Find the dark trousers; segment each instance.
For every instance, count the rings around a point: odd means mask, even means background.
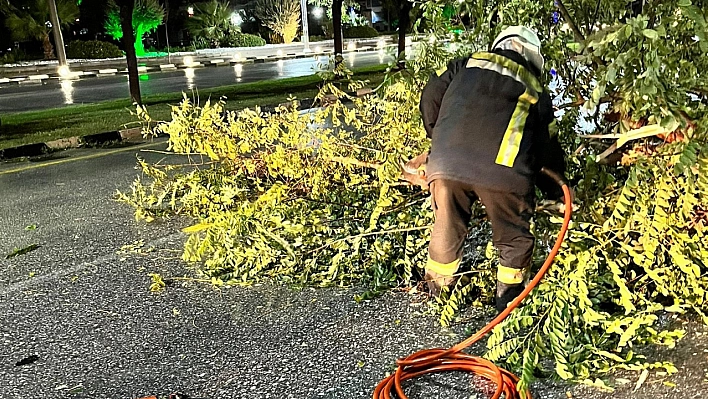
[[[471,215],[471,206],[478,198],[482,202],[492,226],[494,246],[499,250],[500,267],[498,273],[498,282],[508,286],[521,285],[531,264],[535,238],[530,231],[530,222],[534,209],[534,191],[524,195],[491,190],[451,180],[437,179],[429,183],[435,219],[429,247],[429,260],[426,268],[443,275],[450,275],[456,273],[461,257]],[[507,289],[498,285],[497,296],[505,296]]]

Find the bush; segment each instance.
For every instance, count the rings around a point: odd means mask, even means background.
[[[195,50],[212,48],[210,41],[202,37],[198,37],[194,39],[192,43],[192,48],[193,46]]]
[[[257,35],[241,33],[232,34],[225,38],[224,42],[224,46],[233,47],[256,47],[265,45],[267,43],[264,39]]]
[[[148,53],[167,53],[188,52],[192,52],[196,50],[195,45],[189,45],[187,46],[178,46],[162,47],[156,48],[158,47],[149,48],[147,49]]]
[[[29,54],[23,50],[16,48],[0,57],[0,64],[8,64],[39,59],[42,59],[42,56],[38,55]]]
[[[325,38],[328,39],[333,39],[334,34],[333,23],[332,21],[328,19],[322,26],[323,33]]]
[[[84,59],[113,58],[123,57],[124,55],[123,51],[118,48],[115,44],[108,42],[93,40],[95,41],[72,41],[67,47],[67,58]]]
[[[354,26],[343,29],[343,36],[346,38],[369,38],[378,37],[379,35],[378,31],[372,27],[368,26]]]

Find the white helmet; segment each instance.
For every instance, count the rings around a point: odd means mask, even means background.
[[[541,42],[537,34],[532,30],[524,26],[512,26],[503,30],[494,41],[492,46],[492,50],[498,49],[511,50],[516,52],[533,65],[540,71],[543,71],[545,61],[541,53]]]

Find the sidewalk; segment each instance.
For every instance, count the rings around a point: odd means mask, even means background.
[[[310,51],[305,53],[302,43],[291,44],[267,45],[260,47],[205,49],[192,52],[179,52],[160,57],[142,57],[138,59],[139,72],[152,72],[187,68],[269,62],[331,54],[333,50],[333,41],[310,42]],[[0,66],[0,85],[22,84],[33,82],[37,83],[49,79],[80,79],[101,76],[111,76],[117,74],[127,74],[126,60],[122,57],[118,58],[97,60],[69,60],[69,71],[59,71],[57,61],[38,61],[24,64]],[[370,39],[349,39],[344,41],[344,53],[381,50],[393,45],[388,37],[381,37]]]

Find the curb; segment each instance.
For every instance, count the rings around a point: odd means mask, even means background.
[[[140,142],[143,140],[142,131],[142,127],[134,127],[136,128],[123,129],[81,136],[75,136],[42,143],[29,144],[5,149],[0,149],[0,161],[5,161],[17,158],[26,158],[35,157],[48,154],[55,151],[63,150],[73,148],[79,148],[85,146],[94,147],[114,142]],[[364,88],[351,92],[347,92],[348,95],[354,97],[363,97],[371,95],[375,92],[370,88]],[[325,99],[325,103],[337,100],[332,95],[328,95]],[[347,103],[351,101],[345,97],[342,102]],[[287,106],[291,103],[283,103],[279,106]],[[300,111],[319,107],[314,107],[304,108]]]
[[[188,65],[176,62],[156,65],[138,67],[138,73],[173,71],[179,69],[206,67],[231,66],[239,64],[274,62],[292,59],[301,59],[311,57],[330,56],[334,51],[330,49],[306,53],[290,53],[279,55],[259,56],[251,57],[229,58],[221,56],[217,58],[206,56],[193,55],[193,62]],[[0,78],[0,87],[21,84],[42,83],[48,80],[75,80],[98,77],[121,75],[126,75],[128,72],[127,68],[97,68],[80,71],[72,71],[70,76],[62,77],[55,73],[28,75],[20,75],[13,77],[6,77]],[[342,53],[367,52],[384,50],[390,47],[395,47],[395,44],[388,43],[382,48],[367,46],[352,48],[344,48]]]
[[[29,144],[5,149],[0,149],[0,160],[8,160],[16,158],[31,157],[35,157],[48,154],[55,151],[86,146],[97,146],[113,142],[131,142],[137,139],[142,139],[142,128],[130,128],[93,134],[82,136],[75,136],[42,143]]]

